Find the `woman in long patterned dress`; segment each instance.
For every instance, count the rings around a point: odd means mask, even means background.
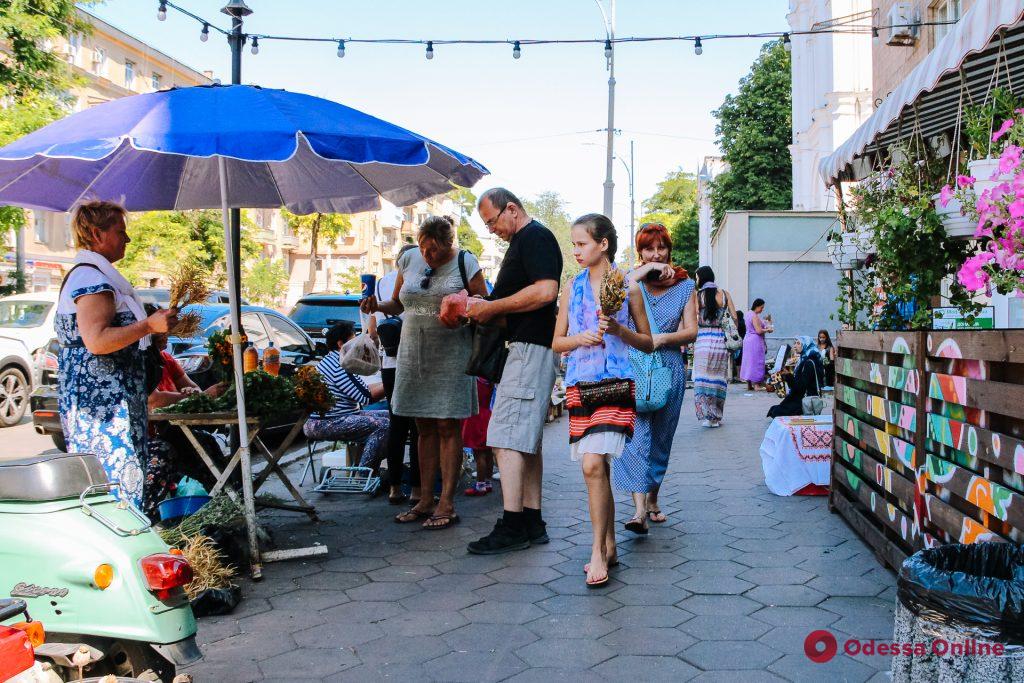
[[[472,295],[486,296],[487,292],[483,274],[475,257],[454,247],[454,225],[447,217],[432,216],[423,222],[418,231],[419,248],[406,251],[398,260],[398,275],[391,300],[378,302],[374,296],[363,301],[363,313],[383,312],[388,315],[403,315],[403,326],[399,345],[392,411],[397,415],[415,418],[418,432],[418,450],[422,496],[413,507],[395,517],[397,523],[421,522],[424,529],[441,530],[458,523],[454,500],[463,458],[460,422],[478,411],[475,379],[465,373],[473,342],[467,326],[449,329],[439,321],[442,298],[465,289]],[[442,490],[439,502],[434,504],[433,488],[439,468],[441,472]]]
[[[632,369],[628,356],[628,346],[652,352],[653,346],[643,302],[636,284],[632,285],[618,311],[608,317],[602,312],[600,291],[604,275],[612,269],[616,246],[615,228],[608,218],[599,214],[588,214],[575,220],[571,232],[574,256],[584,269],[563,289],[552,346],[554,353],[569,353],[566,375],[566,406],[570,412],[569,427],[571,459],[582,463],[593,533],[591,561],[584,566],[587,587],[593,588],[605,585],[609,582],[608,568],[618,564],[614,530],[614,504],[610,483],[610,460],[620,456],[633,429],[636,412]],[[588,397],[595,383],[601,386],[593,398]],[[630,318],[635,322],[635,332],[627,325]]]
[[[730,354],[725,345],[725,337],[722,327],[723,316],[730,315],[735,319],[735,309],[730,295],[716,285],[714,272],[709,266],[701,266],[696,273],[696,283],[698,290],[698,330],[695,347],[693,376],[695,409],[697,418],[704,427],[719,427],[724,416],[724,406],[727,394],[727,376]]]
[[[773,331],[773,327],[761,318],[765,305],[765,300],[758,298],[753,301],[749,311],[745,313],[746,333],[743,339],[742,362],[739,374],[740,379],[745,380],[750,390],[763,388],[766,375],[765,361],[767,348],[765,338],[766,333]]]
[[[654,347],[665,366],[671,369],[672,383],[666,404],[658,410],[637,414],[633,437],[627,443],[621,458],[613,462],[613,482],[617,490],[631,492],[636,511],[625,527],[641,535],[648,532],[647,520],[658,524],[667,521],[658,503],[658,495],[667,469],[670,452],[680,413],[686,385],[686,362],[681,347],[694,341],[697,333],[697,308],[693,294],[694,282],[682,268],[673,267],[670,262],[672,247],[671,237],[663,224],[643,224],[636,238],[636,250],[642,261],[641,265],[630,274],[631,281],[637,283],[649,304]],[[652,355],[631,349],[629,353],[634,369],[649,367]]]
[[[78,207],[71,224],[79,251],[64,283],[58,300],[55,328],[59,344],[59,408],[68,452],[96,454],[110,481],[118,484],[114,495],[143,509],[148,420],[144,350],[151,344],[151,334],[166,333],[176,322],[176,310],[161,310],[148,316],[129,282],[111,264],[123,258],[129,239],[126,229],[124,208],[110,202],[90,202]]]

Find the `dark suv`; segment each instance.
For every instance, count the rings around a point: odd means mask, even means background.
[[[357,335],[363,329],[359,309],[360,297],[355,295],[323,293],[306,295],[297,301],[289,316],[296,323],[318,344],[324,343],[327,330],[336,323],[343,321],[350,321],[354,323]]]

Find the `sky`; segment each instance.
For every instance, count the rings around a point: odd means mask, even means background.
[[[501,184],[527,200],[545,191],[559,192],[573,216],[603,209],[606,134],[608,85],[602,45],[523,45],[521,59],[513,60],[511,45],[439,45],[428,62],[423,45],[348,45],[343,60],[336,57],[336,44],[261,41],[259,55],[243,52],[242,82],[303,92],[329,98],[415,131],[475,158],[492,171],[473,188],[476,193]],[[716,153],[713,110],[733,91],[758,54],[762,39],[705,41],[703,55],[695,55],[691,42],[618,44],[616,48],[615,149],[613,220],[629,229],[628,145],[634,143],[636,213],[667,173],[679,168],[696,173],[703,156]],[[246,32],[338,38],[494,39],[604,38],[604,21],[595,0],[505,0],[496,3],[465,0],[245,0],[254,12],[245,22]],[[617,0],[615,33],[618,37],[785,31],[787,0]],[[97,16],[199,71],[210,69],[225,82],[230,81],[230,57],[226,39],[212,32],[208,43],[199,42],[201,25],[171,9],[165,22],[156,21],[158,0],[108,0],[90,9]],[[231,20],[219,11],[227,0],[174,0],[179,5],[226,29]]]

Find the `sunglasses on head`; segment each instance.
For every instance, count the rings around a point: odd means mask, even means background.
[[[433,267],[427,267],[424,272],[424,276],[421,281],[420,284],[421,289],[427,289],[430,287],[431,279],[435,271]]]

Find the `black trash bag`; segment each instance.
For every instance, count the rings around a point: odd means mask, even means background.
[[[237,585],[226,589],[207,589],[199,593],[191,602],[191,607],[195,617],[216,616],[230,613],[237,606],[241,599],[241,590]]]
[[[972,544],[951,544],[917,552],[903,563],[897,581],[897,590],[899,601],[919,618],[963,631],[967,635],[1015,646],[1024,645],[1024,546],[1010,543],[987,542]]]

